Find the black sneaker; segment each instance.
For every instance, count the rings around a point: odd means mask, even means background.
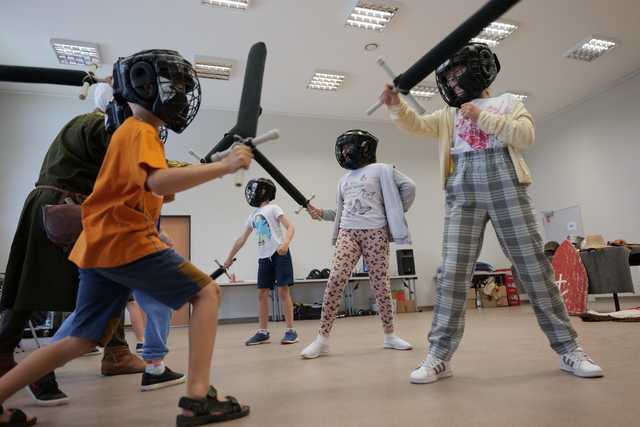
[[[68,403],[69,399],[67,395],[60,390],[54,373],[51,372],[34,383],[30,384],[27,388],[32,397],[38,406],[44,406],[46,407],[63,405]]]
[[[150,374],[146,372],[143,373],[141,384],[141,391],[150,391],[177,385],[185,382],[185,375],[183,374],[174,372],[167,367],[165,367],[164,373],[157,375]]]

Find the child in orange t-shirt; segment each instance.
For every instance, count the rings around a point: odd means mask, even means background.
[[[195,426],[247,416],[250,409],[233,398],[218,400],[216,390],[209,385],[212,354],[217,326],[219,287],[209,276],[181,257],[161,240],[156,226],[164,196],[183,191],[250,165],[253,156],[247,146],[236,146],[228,157],[219,162],[182,168],[167,169],[163,145],[158,135],[158,128],[163,124],[177,133],[182,132],[195,117],[200,103],[200,85],[191,64],[176,52],[167,50],[148,50],[118,60],[114,66],[114,96],[120,102],[128,102],[133,114],[114,133],[92,193],[82,205],[83,230],[69,257],[79,267],[80,279],[75,316],[69,337],[36,351],[0,379],[0,403],[45,374],[92,349],[97,343],[104,344],[112,332],[132,290],[141,292],[176,310],[189,301],[193,306],[190,337],[187,395],[178,401],[183,413],[177,417],[177,425]],[[36,420],[15,409],[3,411],[0,405],[0,425],[15,426],[33,425]]]

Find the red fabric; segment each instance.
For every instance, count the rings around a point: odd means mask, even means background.
[[[559,286],[560,292],[565,304],[567,311],[570,315],[578,315],[584,313],[587,309],[587,303],[588,281],[587,274],[578,253],[572,244],[566,239],[560,246],[553,257],[552,263],[555,274],[556,285]]]

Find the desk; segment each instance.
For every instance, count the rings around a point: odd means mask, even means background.
[[[358,287],[360,283],[369,281],[369,277],[365,276],[359,277],[351,276],[348,281],[344,294],[344,302],[346,311],[348,315],[354,315],[356,311],[353,306],[353,296],[354,292]],[[416,296],[416,282],[418,278],[416,275],[397,275],[389,277],[390,282],[395,281],[401,281],[404,287],[408,288],[410,300],[415,300]],[[281,309],[278,293],[273,291],[270,293],[271,305],[271,316],[272,320],[279,321],[283,320],[283,313]],[[327,279],[294,279],[294,285],[313,285],[322,284],[326,287]],[[256,287],[256,281],[245,281],[233,283],[220,283],[220,287],[252,286]]]
[[[221,288],[230,288],[245,287],[249,286],[257,289],[257,282],[254,280],[249,280],[249,281],[218,283]],[[277,302],[277,292],[270,291],[271,312],[272,314],[270,320],[274,320],[276,311],[279,311],[279,302]]]
[[[360,283],[369,281],[369,276],[360,276],[362,277],[350,276],[345,292],[345,308],[348,315],[355,315],[356,312],[353,306],[353,293],[359,287]],[[389,276],[390,282],[397,281],[401,281],[404,287],[408,289],[409,293],[409,300],[416,300],[416,285],[417,275],[396,275],[394,276]],[[326,278],[322,281],[326,283]]]

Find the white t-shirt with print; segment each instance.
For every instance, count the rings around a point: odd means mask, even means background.
[[[340,228],[345,229],[375,229],[387,226],[387,221],[380,180],[384,165],[379,163],[374,163],[355,170],[347,172],[341,181],[339,190],[343,199],[343,205],[342,214],[340,222]]]
[[[258,246],[258,258],[270,258],[276,251],[283,241],[283,236],[281,226],[279,220],[280,216],[284,215],[283,211],[279,206],[270,203],[260,208],[257,208],[248,218],[246,225],[256,231]]]
[[[454,131],[454,144],[452,150],[452,154],[458,154],[470,151],[477,151],[500,147],[504,146],[504,142],[498,139],[496,135],[491,134],[487,134],[480,129],[477,124],[468,119],[464,118],[459,109],[456,113]],[[483,110],[493,113],[502,115],[509,114],[513,109],[517,99],[513,94],[507,93],[500,96],[489,98],[481,98],[473,100],[472,104]]]

